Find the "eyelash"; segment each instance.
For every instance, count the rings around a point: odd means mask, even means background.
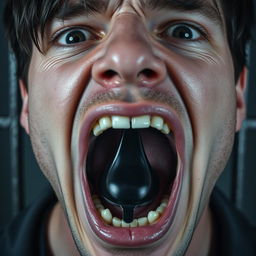
[[[163,26],[162,27],[160,30],[161,31],[159,34],[160,37],[163,38],[166,36],[167,36],[168,29],[170,29],[176,26],[177,27],[186,27],[195,31],[199,34],[200,34],[200,38],[196,39],[181,39],[173,37],[174,38],[178,40],[181,40],[189,42],[194,42],[204,40],[209,40],[209,37],[207,32],[202,26],[184,22],[177,22],[179,21],[172,23],[168,23]]]
[[[62,35],[63,36],[67,35],[73,31],[84,31],[84,33],[86,33],[90,35],[90,37],[92,37],[95,39],[90,39],[84,40],[90,42],[97,38],[101,38],[99,34],[95,33],[93,33],[91,28],[87,27],[77,26],[75,27],[60,29],[62,30],[58,31],[51,36],[50,43],[53,44],[57,44],[61,46],[68,47],[72,47],[73,45],[74,44],[67,45],[69,44],[61,44],[57,42],[61,39]],[[78,44],[80,43],[75,43]]]

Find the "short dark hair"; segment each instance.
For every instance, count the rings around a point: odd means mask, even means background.
[[[53,19],[60,7],[68,2],[68,0],[16,0],[7,0],[4,15],[4,21],[6,32],[10,42],[10,46],[16,56],[17,62],[17,76],[25,81],[27,81],[28,70],[32,53],[32,47],[33,43],[40,49],[38,41],[38,30],[42,36],[43,35],[46,24]],[[225,19],[227,34],[229,45],[233,58],[235,73],[235,79],[239,78],[239,75],[246,63],[246,46],[252,35],[252,28],[254,24],[254,11],[253,0],[220,0]],[[88,7],[93,0],[80,0]]]
[[[253,38],[252,34],[255,23],[255,11],[254,0],[220,0],[222,7],[224,15],[229,45],[233,59],[234,66],[235,72],[235,79],[237,80],[243,68],[246,64],[247,58],[246,54],[246,50],[249,41]]]

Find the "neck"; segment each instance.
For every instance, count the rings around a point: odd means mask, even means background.
[[[211,255],[211,251],[213,242],[213,224],[212,215],[210,211],[209,206],[207,206],[203,213],[194,233],[189,247],[187,251],[186,256],[196,255],[199,256],[207,256]]]
[[[50,215],[48,225],[48,239],[49,255],[56,256],[78,256],[80,255],[73,240],[70,229],[63,211],[60,205],[60,203],[57,203],[53,209],[53,210]]]

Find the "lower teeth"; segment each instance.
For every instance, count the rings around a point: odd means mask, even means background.
[[[104,222],[109,225],[116,227],[140,227],[145,226],[156,223],[164,212],[168,204],[168,196],[164,196],[160,204],[155,211],[149,211],[147,217],[143,217],[136,219],[134,219],[131,223],[127,223],[123,220],[113,216],[110,210],[105,208],[97,195],[93,195],[92,197],[94,204],[96,208],[100,214]]]

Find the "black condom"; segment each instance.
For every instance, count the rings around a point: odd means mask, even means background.
[[[123,220],[127,223],[133,222],[133,214],[135,207],[150,204],[159,192],[159,181],[155,170],[152,169],[145,153],[140,134],[137,130],[128,129],[123,131],[119,146],[111,164],[104,172],[100,180],[101,190],[100,189],[101,196],[111,203],[122,207],[123,211]]]

